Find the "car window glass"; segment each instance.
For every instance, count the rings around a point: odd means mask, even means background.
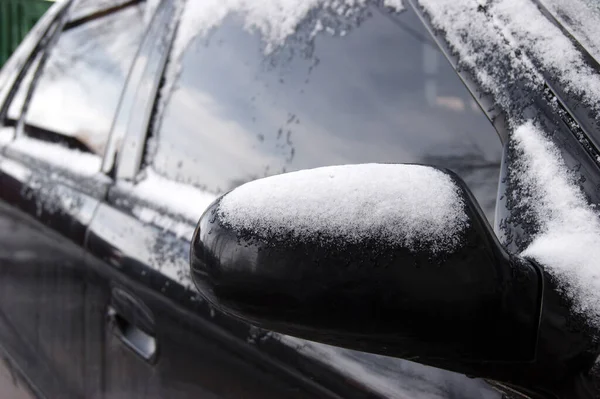
[[[378,5],[370,5],[354,18],[325,15],[322,9],[309,14],[282,48],[268,52],[259,33],[246,30],[241,16],[230,16],[207,36],[200,34],[189,43],[181,59],[170,59],[158,107],[159,112],[148,147],[146,163],[153,172],[171,180],[190,185],[215,196],[248,181],[265,176],[306,168],[338,164],[377,162],[384,163],[426,163],[449,168],[460,174],[474,192],[489,218],[493,218],[501,153],[498,136],[451,67],[438,50],[415,14],[408,10],[397,13]]]
[[[137,5],[124,8],[102,17],[94,19],[64,31],[51,51],[33,91],[26,115],[26,134],[47,136],[51,134],[60,135],[78,143],[81,149],[102,155],[117,108],[120,95],[143,34],[143,6]]]
[[[7,113],[8,119],[15,121],[19,119],[28,92],[36,71],[39,65],[40,61],[42,57],[42,53],[38,53],[26,73],[26,74],[18,85],[17,91],[9,106]]]
[[[87,17],[95,13],[102,12],[108,9],[121,6],[131,1],[132,0],[75,0],[70,10],[69,16],[69,20],[73,21],[78,19]]]

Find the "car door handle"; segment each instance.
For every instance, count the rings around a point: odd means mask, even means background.
[[[107,309],[107,322],[111,331],[122,343],[148,362],[153,363],[156,361],[158,350],[157,339],[156,339],[154,318],[150,310],[138,299],[121,288],[114,287],[111,292],[111,302]]]

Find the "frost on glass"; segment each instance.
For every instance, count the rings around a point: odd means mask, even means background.
[[[122,6],[131,0],[75,0],[70,8],[70,12],[69,16],[71,21],[87,17],[93,14],[107,10],[113,8]]]
[[[282,2],[282,11],[273,5],[280,2],[248,3],[247,2],[186,2],[166,69],[146,158],[150,169],[161,176],[218,195],[249,181],[291,171],[330,165],[366,163],[426,163],[455,170],[468,184],[491,222],[493,218],[501,149],[497,134],[434,43],[416,15],[399,2],[339,1],[305,2]],[[286,10],[286,15],[280,22],[279,13]]]

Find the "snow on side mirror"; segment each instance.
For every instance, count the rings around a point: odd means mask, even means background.
[[[200,220],[192,241],[191,268],[194,281],[201,294],[218,309],[260,327],[303,338],[343,347],[404,358],[464,372],[470,368],[460,365],[484,362],[527,362],[533,359],[540,308],[540,275],[529,262],[510,255],[500,245],[472,195],[463,182],[452,172],[427,166],[403,164],[364,164],[318,168],[269,177],[245,184],[220,197],[209,207]]]

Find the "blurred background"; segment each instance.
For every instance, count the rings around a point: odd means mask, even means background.
[[[54,0],[0,0],[0,69],[21,41],[38,20],[52,4]]]

